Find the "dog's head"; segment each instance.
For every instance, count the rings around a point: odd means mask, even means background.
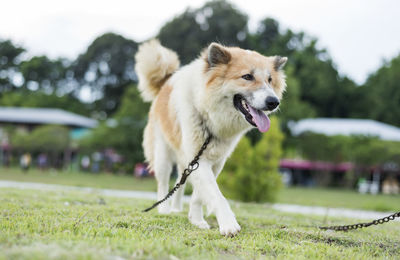
[[[254,51],[245,50],[234,47],[225,47],[216,43],[212,43],[207,50],[203,52],[203,57],[206,61],[207,87],[216,91],[220,92],[221,96],[230,99],[232,105],[248,123],[256,127],[262,132],[268,131],[270,125],[270,121],[267,115],[277,110],[284,90],[286,86],[285,80],[285,76],[282,69],[288,58],[279,56],[267,57],[262,55]]]

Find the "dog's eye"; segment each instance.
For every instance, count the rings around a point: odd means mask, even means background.
[[[270,76],[269,76],[268,81],[269,85],[272,81],[272,77]]]
[[[244,79],[250,81],[254,80],[254,76],[251,74],[246,74],[241,77]]]

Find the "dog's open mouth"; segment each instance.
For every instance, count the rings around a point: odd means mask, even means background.
[[[265,132],[269,130],[270,126],[270,120],[266,114],[263,111],[256,109],[249,105],[249,104],[241,95],[237,94],[236,94],[233,99],[234,107],[242,113],[247,121],[252,125],[256,127],[257,127],[260,132]]]

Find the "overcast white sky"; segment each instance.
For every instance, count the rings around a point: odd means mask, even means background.
[[[61,56],[70,58],[74,58],[85,49],[92,40],[104,32],[111,31],[119,33],[136,41],[142,41],[154,36],[165,22],[184,11],[188,7],[199,7],[204,4],[205,0],[171,0],[167,1],[145,0],[40,0],[11,0],[0,3],[0,38],[11,39],[17,43],[23,45],[31,55],[46,54],[53,58]],[[340,72],[361,83],[365,80],[369,73],[373,71],[382,64],[382,59],[390,59],[400,53],[400,1],[393,0],[281,0],[230,0],[239,8],[250,16],[250,28],[254,30],[258,21],[267,16],[275,18],[286,28],[290,28],[296,31],[302,30],[319,39],[320,47],[326,48],[337,65]]]

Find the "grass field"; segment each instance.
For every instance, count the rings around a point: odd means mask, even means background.
[[[101,198],[94,194],[60,191],[54,192],[8,189],[0,189],[0,259],[45,259],[49,258],[66,259],[178,259],[186,258],[195,259],[256,259],[265,258],[298,259],[320,258],[333,259],[400,259],[400,222],[395,222],[354,232],[340,233],[318,230],[316,226],[324,224],[337,224],[351,221],[344,219],[329,219],[326,223],[323,217],[298,215],[278,212],[266,206],[254,204],[232,203],[232,208],[236,214],[242,229],[238,236],[231,238],[222,237],[218,231],[215,217],[207,217],[207,221],[211,224],[211,230],[201,230],[191,225],[186,217],[187,211],[171,215],[160,215],[155,211],[143,214],[140,210],[149,205],[149,201],[105,197]]]
[[[348,208],[368,210],[388,212],[395,212],[400,211],[400,195],[386,195],[380,194],[376,195],[366,194],[361,194],[352,190],[345,190],[317,188],[285,188],[279,195],[278,202],[284,203],[317,206]]]
[[[70,185],[72,186],[89,187],[115,189],[131,190],[146,191],[156,191],[156,186],[154,178],[135,178],[131,175],[119,175],[102,173],[98,174],[90,173],[76,172],[58,171],[54,170],[42,171],[32,169],[25,173],[18,168],[0,168],[0,180],[8,180],[54,184]]]
[[[285,188],[280,193],[277,202],[282,203],[318,206],[351,208],[380,211],[400,211],[400,196],[360,194],[355,191],[347,190],[312,188]],[[58,184],[102,188],[132,190],[147,191],[156,191],[155,179],[151,178],[138,179],[131,176],[123,175],[101,174],[66,172],[51,171],[43,172],[36,170],[32,170],[25,174],[20,170],[16,168],[6,169],[0,167],[0,180],[9,180]]]

